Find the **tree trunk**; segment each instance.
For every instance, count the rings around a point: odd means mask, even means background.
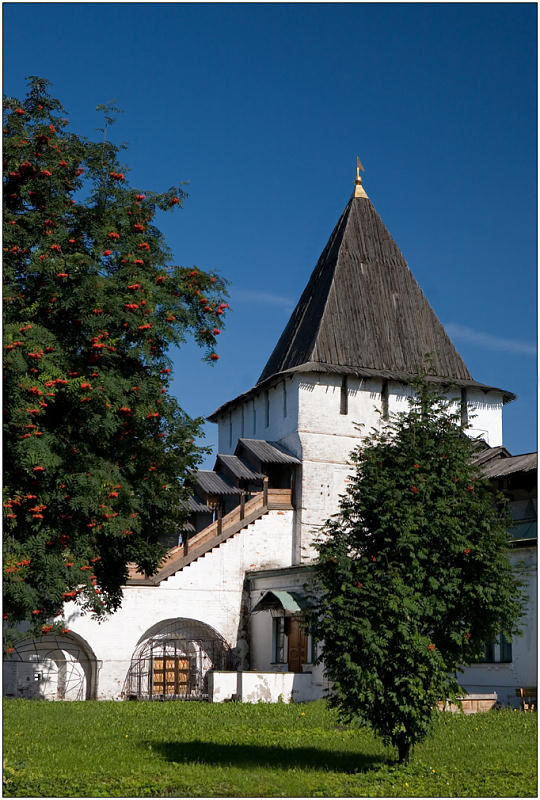
[[[408,742],[399,741],[398,744],[398,764],[408,764],[410,760],[411,744]]]

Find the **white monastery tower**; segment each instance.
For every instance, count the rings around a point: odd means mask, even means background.
[[[358,161],[355,190],[327,243],[299,301],[254,388],[221,406],[209,419],[219,424],[219,453],[235,453],[239,439],[246,437],[277,442],[302,462],[294,481],[295,528],[294,564],[312,559],[311,541],[318,528],[336,511],[340,494],[344,491],[350,455],[364,434],[384,423],[389,414],[406,410],[411,378],[427,367],[426,358],[429,354],[431,379],[462,406],[462,414],[472,425],[468,432],[483,439],[491,448],[502,444],[502,403],[515,398],[511,393],[475,382],[414,278],[404,258],[362,187]]]
[[[430,358],[430,379],[460,406],[463,422],[473,419],[471,433],[486,441],[486,459],[505,458],[505,472],[536,469],[536,458],[512,457],[502,446],[502,406],[515,395],[474,381],[411,273],[404,258],[363,189],[358,164],[355,188],[256,386],[216,410],[209,418],[219,425],[219,449],[214,470],[199,470],[181,541],[168,542],[169,551],[156,574],[148,576],[131,569],[121,609],[101,624],[69,602],[64,615],[72,633],[21,642],[5,666],[4,692],[7,696],[55,699],[276,699],[280,695],[301,700],[322,696],[326,685],[322,667],[314,665],[315,647],[304,632],[301,621],[314,552],[313,541],[326,519],[335,512],[349,472],[349,457],[364,433],[382,424],[393,412],[406,410],[411,380]],[[521,661],[527,671],[513,673],[512,685],[528,676],[536,638],[531,635]],[[536,594],[531,579],[531,610]],[[498,475],[501,466],[490,462]]]

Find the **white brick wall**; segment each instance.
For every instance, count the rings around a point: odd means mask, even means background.
[[[291,565],[293,511],[271,511],[246,529],[156,587],[143,587],[129,586],[125,588],[122,608],[100,625],[89,616],[81,616],[73,603],[66,607],[70,628],[87,642],[101,664],[98,682],[98,699],[119,699],[133,652],[148,630],[160,622],[181,618],[200,620],[214,629],[234,648],[237,642],[245,570],[256,568],[272,568]]]

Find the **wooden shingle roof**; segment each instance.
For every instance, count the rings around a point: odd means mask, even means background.
[[[236,448],[236,455],[240,454],[245,451],[252,456],[262,464],[301,464],[300,460],[289,452],[278,442],[271,442],[264,440],[240,438]]]
[[[352,197],[337,224],[285,329],[259,378],[258,384],[274,375],[310,362],[337,367],[415,374],[425,365],[425,355],[430,353],[435,376],[470,381],[472,377],[413,276],[404,258],[369,199],[365,197]]]
[[[261,473],[255,472],[251,469],[240,459],[236,455],[218,454],[217,457],[214,469],[216,470],[223,465],[235,478],[248,480],[256,482],[262,480],[265,476]]]
[[[485,464],[482,470],[483,474],[489,478],[502,477],[518,472],[529,472],[537,469],[537,452],[521,454],[504,458],[496,459]]]
[[[219,495],[231,495],[240,494],[240,490],[226,481],[218,474],[210,470],[199,470],[195,472],[195,479],[196,487],[200,488],[202,494]]]
[[[367,378],[375,377],[407,383],[421,371],[428,370],[427,380],[442,387],[452,386],[502,392],[504,404],[516,398],[512,392],[475,381],[413,276],[402,254],[367,196],[352,196],[326,245],[300,299],[255,386],[245,393],[223,404],[207,418],[215,422],[226,411],[290,374],[296,372],[349,374]],[[430,365],[425,362],[429,353]]]

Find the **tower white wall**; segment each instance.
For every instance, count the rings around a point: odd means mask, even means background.
[[[383,409],[389,416],[409,410],[408,400],[413,393],[412,386],[395,381],[384,382],[381,378],[359,378],[349,374],[346,384],[346,413],[344,413],[342,375],[333,373],[296,373],[259,392],[223,414],[219,420],[219,453],[234,453],[239,438],[244,437],[279,442],[301,460],[294,500],[295,508],[295,563],[303,563],[314,558],[313,542],[325,521],[338,510],[340,495],[344,492],[350,469],[350,454],[373,429],[379,429],[383,423]],[[479,389],[467,389],[466,396],[470,436],[483,438],[491,447],[502,444],[502,393],[494,391],[484,392]],[[458,389],[446,393],[447,398],[454,401],[456,412],[460,412],[462,392]]]
[[[298,376],[292,375],[280,380],[269,388],[261,390],[223,413],[218,419],[218,452],[224,454],[234,453],[239,438],[251,438],[282,442],[297,431],[298,423]]]

